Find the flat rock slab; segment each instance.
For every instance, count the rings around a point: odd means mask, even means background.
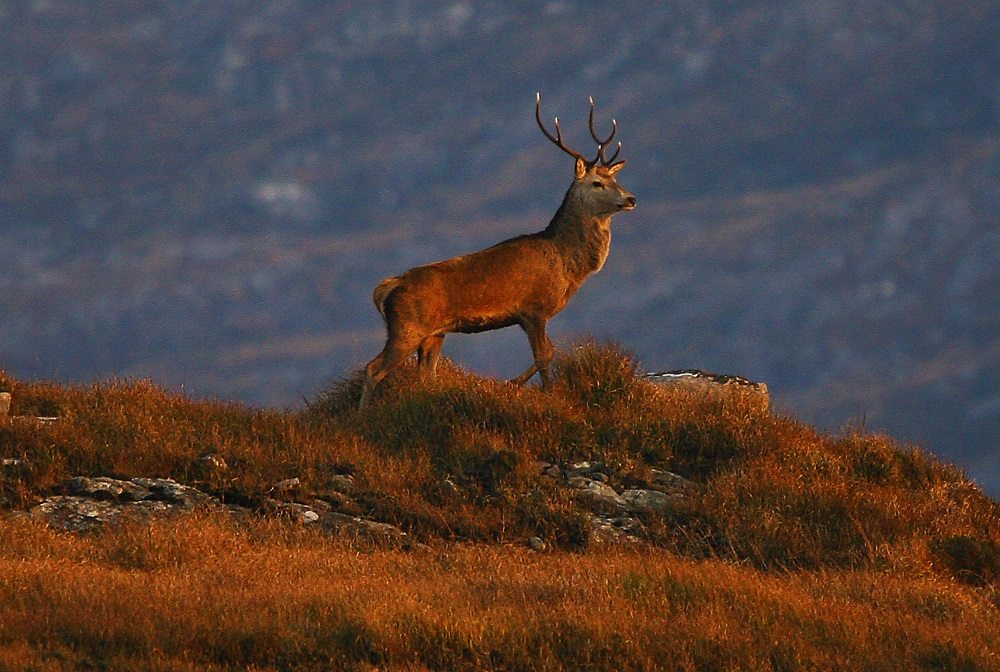
[[[756,402],[762,412],[770,413],[771,405],[768,387],[765,383],[753,381],[739,376],[710,373],[695,368],[644,374],[643,378],[657,384],[682,386],[697,390],[702,393],[723,399],[735,397],[747,398]]]

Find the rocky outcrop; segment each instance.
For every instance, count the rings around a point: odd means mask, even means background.
[[[57,529],[78,532],[86,532],[129,519],[149,519],[155,516],[170,516],[199,507],[229,511],[234,514],[240,512],[237,507],[227,507],[218,499],[170,479],[157,479],[137,478],[126,480],[103,477],[87,477],[80,476],[71,479],[56,489],[56,493],[46,498],[30,510],[29,515]]]
[[[561,479],[566,486],[574,490],[577,501],[588,510],[588,545],[631,544],[639,542],[643,537],[644,527],[641,519],[644,514],[665,514],[698,490],[698,485],[674,473],[656,469],[650,469],[643,487],[622,488],[620,492],[610,485],[609,481],[622,479],[609,466],[596,462],[578,462],[565,468],[547,463],[538,463],[541,473],[555,479]]]
[[[174,516],[197,510],[218,512],[241,520],[254,516],[274,516],[296,524],[314,527],[362,546],[382,548],[411,548],[419,545],[411,536],[396,526],[351,514],[351,507],[342,505],[333,495],[349,501],[354,485],[351,475],[343,475],[335,478],[336,489],[322,499],[305,498],[301,501],[285,501],[276,497],[292,495],[300,485],[296,477],[274,483],[267,496],[253,503],[232,503],[171,479],[149,478],[75,477],[64,482],[29,511],[15,514],[31,517],[59,530],[86,533],[130,520],[149,520]],[[644,474],[643,487],[613,487],[610,482],[622,482],[621,476],[605,465],[595,462],[581,462],[565,466],[541,462],[537,464],[541,473],[572,490],[579,505],[588,514],[587,545],[637,544],[644,539],[643,516],[668,514],[672,508],[696,491],[699,486],[674,473],[653,469]],[[545,550],[551,545],[543,539],[533,536],[525,542],[534,550]]]
[[[170,517],[195,510],[214,511],[238,518],[247,518],[253,515],[278,516],[302,525],[315,526],[333,535],[345,537],[358,544],[376,547],[408,548],[416,545],[409,535],[393,525],[333,511],[329,504],[318,500],[309,504],[266,498],[256,505],[238,505],[224,502],[219,498],[170,479],[90,477],[78,476],[67,481],[25,514],[56,529],[75,532],[89,532],[128,520],[149,520],[155,517]],[[271,492],[287,492],[297,486],[298,479],[288,479],[275,484]],[[340,483],[346,486],[349,476]]]

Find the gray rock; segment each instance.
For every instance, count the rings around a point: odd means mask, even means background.
[[[677,474],[667,471],[654,468],[650,470],[653,489],[670,494],[686,495],[695,493],[699,488],[697,484]]]
[[[683,495],[669,494],[655,490],[639,489],[629,489],[621,493],[620,497],[625,503],[626,509],[636,512],[649,512],[662,513],[668,511],[679,501],[684,499]]]
[[[626,503],[611,486],[596,480],[583,476],[574,476],[568,479],[567,484],[578,491],[578,497],[593,502],[618,508],[625,508]]]
[[[159,500],[189,508],[202,504],[209,504],[218,503],[217,499],[194,488],[180,484],[172,479],[133,478],[130,482],[147,489],[151,492],[151,499]]]
[[[224,472],[228,470],[229,466],[225,459],[220,455],[216,453],[209,453],[198,458],[198,465],[207,472]]]
[[[632,545],[638,542],[642,527],[638,520],[627,517],[612,517],[595,515],[590,517],[588,524],[588,546],[601,546]]]
[[[330,512],[320,516],[320,524],[326,531],[349,538],[353,541],[376,547],[403,548],[411,548],[416,545],[409,535],[395,526],[339,513]]]
[[[545,550],[547,547],[546,543],[541,538],[536,536],[531,536],[533,537],[528,538],[527,543],[532,550],[540,552]]]
[[[600,462],[592,461],[582,461],[570,465],[567,469],[568,476],[572,477],[578,475],[592,476],[598,473],[607,474],[609,471],[608,466]]]
[[[62,488],[70,495],[99,500],[108,500],[124,502],[136,502],[153,498],[153,493],[147,488],[134,482],[104,477],[87,477],[79,476],[69,480]]]
[[[33,518],[46,521],[53,528],[71,531],[84,532],[131,517],[145,518],[182,512],[199,505],[222,506],[219,500],[188,486],[184,486],[170,479],[155,479],[137,478],[126,480],[103,477],[86,477],[80,476],[69,480],[59,488],[60,494],[49,497],[30,510]]]
[[[349,494],[353,492],[355,486],[353,476],[338,474],[331,477],[330,482],[330,487],[334,490],[342,493]]]
[[[299,503],[282,502],[271,499],[266,502],[275,512],[301,524],[312,524],[317,523],[321,520],[322,514],[314,507]]]
[[[562,470],[559,466],[548,462],[538,461],[535,463],[539,473],[552,478],[562,478],[563,475]]]
[[[280,493],[287,492],[297,489],[301,484],[299,477],[293,477],[279,481],[272,486],[271,491]]]
[[[50,496],[30,510],[29,517],[44,521],[54,528],[77,532],[86,532],[130,518],[149,518],[155,516],[178,515],[200,505],[215,507],[237,517],[250,515],[249,509],[223,505],[218,499],[189,486],[182,485],[171,479],[136,478],[125,480],[102,477],[76,477],[66,482],[61,489],[64,494]],[[283,516],[303,525],[316,525],[329,532],[350,537],[353,541],[374,547],[411,548],[418,546],[410,536],[395,526],[331,511],[330,504],[319,502],[314,505],[266,499],[262,512]]]
[[[156,515],[169,514],[172,508],[168,503],[160,501],[144,501],[124,503],[107,500],[96,500],[80,496],[52,496],[30,510],[31,518],[44,521],[52,528],[75,532],[89,532],[109,524],[116,523],[128,518],[146,518]]]

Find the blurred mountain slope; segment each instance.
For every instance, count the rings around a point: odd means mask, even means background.
[[[748,8],[726,2],[633,3],[623,10],[600,3],[549,2],[525,10],[497,3],[380,1],[367,3],[111,2],[88,4],[35,0],[0,9],[0,363],[18,376],[82,380],[118,375],[151,376],[194,393],[278,406],[292,404],[378,352],[382,328],[370,303],[370,289],[383,276],[545,226],[572,175],[567,160],[541,137],[531,117],[534,91],[542,90],[545,116],[559,115],[572,145],[586,148],[586,96],[595,95],[600,125],[619,118],[628,164],[621,180],[639,196],[639,209],[616,218],[616,237],[608,263],[552,325],[562,344],[585,333],[618,339],[650,369],[700,367],[768,380],[780,404],[833,429],[848,421],[887,429],[961,463],[990,488],[998,488],[1000,277],[1000,8],[993,3],[928,1],[767,2]],[[451,338],[445,350],[469,366],[500,375],[513,372],[529,354],[522,334]]]

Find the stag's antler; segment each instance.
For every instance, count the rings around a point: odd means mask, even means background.
[[[608,166],[612,165],[622,148],[622,143],[618,142],[617,148],[614,154],[610,159],[606,159],[604,154],[607,147],[615,135],[617,130],[617,123],[615,119],[612,119],[612,129],[610,134],[603,140],[600,139],[596,132],[594,124],[594,119],[595,105],[593,97],[590,97],[589,128],[592,137],[598,145],[598,154],[590,165],[595,165],[599,163],[603,166]]]
[[[535,114],[537,123],[545,136],[558,147],[575,158],[584,162],[588,168],[598,165],[609,167],[617,164],[613,163],[621,150],[622,145],[620,141],[616,150],[610,159],[605,158],[604,154],[607,147],[611,142],[617,130],[617,122],[613,118],[611,133],[603,140],[597,135],[594,123],[595,104],[593,98],[590,97],[589,127],[592,138],[598,144],[598,152],[593,160],[588,160],[580,153],[567,146],[562,136],[558,117],[555,117],[556,136],[554,136],[547,130],[541,118],[540,107],[540,93],[536,91],[536,107]]]
[[[546,128],[541,119],[540,106],[540,92],[536,92],[536,107],[535,114],[537,122],[544,135],[561,149],[575,158],[584,162],[589,166],[592,165],[584,156],[567,146],[563,140],[558,117],[555,117],[556,136],[553,136]]]

